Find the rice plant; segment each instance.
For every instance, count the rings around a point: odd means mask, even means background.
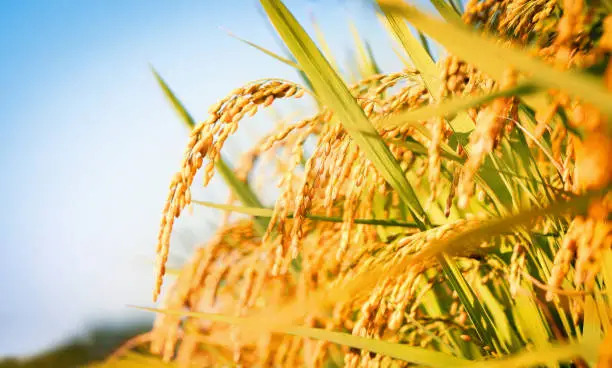
[[[106,364],[162,366],[323,367],[520,367],[612,367],[612,228],[610,224],[612,164],[612,61],[612,2],[605,0],[470,0],[465,6],[455,0],[431,0],[440,15],[430,15],[401,0],[379,0],[373,7],[402,51],[406,69],[382,74],[368,46],[354,29],[359,77],[341,76],[322,38],[318,47],[280,0],[260,0],[267,17],[291,54],[283,56],[249,43],[300,72],[302,81],[270,79],[246,83],[219,100],[200,123],[191,117],[158,74],[158,82],[191,132],[179,169],[172,179],[159,230],[154,300],[158,299],[163,283],[174,221],[193,205],[248,215],[246,219],[227,220],[180,271],[158,309],[145,308],[158,314],[153,328],[113,355]],[[276,128],[247,152],[234,169],[220,157],[225,141],[251,116],[280,100],[310,98],[318,102],[310,117]],[[195,174],[202,171],[205,185],[219,172],[233,192],[227,203],[202,202],[191,195]],[[250,184],[258,175],[255,164],[264,160],[273,155],[275,175],[264,178],[281,189],[273,208],[264,207]],[[426,36],[447,50],[437,61],[432,58]],[[315,141],[313,150],[304,149],[308,139]]]

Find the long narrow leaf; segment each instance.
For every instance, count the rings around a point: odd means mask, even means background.
[[[452,53],[476,65],[496,79],[501,79],[505,71],[509,68],[529,73],[531,81],[544,88],[557,88],[593,104],[608,116],[612,118],[612,95],[596,77],[575,71],[560,71],[545,63],[530,56],[527,52],[508,45],[501,45],[491,37],[483,35],[478,35],[464,26],[454,23],[446,23],[436,19],[398,0],[379,0],[380,7],[388,12],[403,16],[417,28],[421,30],[442,44]]]
[[[254,318],[229,316],[225,315],[185,311],[131,306],[135,308],[152,312],[181,316],[205,319],[210,321],[242,326],[252,326],[256,325],[260,328],[268,329],[273,332],[289,334],[296,336],[327,341],[358,349],[362,349],[421,365],[432,367],[455,367],[464,366],[471,362],[447,354],[417,347],[357,336],[346,333],[330,331],[323,329],[298,326],[273,324],[269,325],[260,324]]]
[[[436,99],[440,91],[442,85],[439,76],[439,71],[429,53],[419,41],[413,36],[404,19],[382,8],[384,15],[384,19],[385,23],[401,44],[421,74],[426,87],[429,91],[432,98]],[[474,129],[474,123],[465,112],[461,112],[454,120],[449,123],[454,132],[467,133]]]
[[[220,204],[204,201],[192,200],[193,203],[212,208],[246,214],[257,217],[271,218],[273,214],[273,209],[257,207],[243,207],[224,204]],[[384,219],[357,219],[351,220],[356,224],[372,225],[392,227],[416,228],[419,226],[415,223],[408,223],[394,220]],[[341,217],[333,217],[311,214],[306,214],[305,217],[312,220],[329,222],[340,223],[344,221]],[[293,214],[288,214],[286,218],[293,218]]]
[[[387,128],[404,125],[408,122],[423,121],[436,116],[451,116],[467,109],[488,103],[499,97],[514,96],[529,94],[535,92],[536,88],[532,85],[528,83],[523,83],[515,87],[483,95],[460,97],[455,97],[444,101],[437,105],[428,105],[414,110],[402,112],[384,118],[376,122],[376,126]]]
[[[552,361],[559,362],[568,362],[578,357],[583,356],[588,347],[583,344],[574,343],[572,344],[562,344],[552,345],[548,347],[525,352],[504,358],[480,362],[476,362],[469,366],[471,368],[522,368],[538,366]]]
[[[275,41],[288,57],[288,59],[295,63],[297,62],[291,53],[287,48],[283,41],[275,31],[274,27],[270,23],[267,18],[267,14],[263,10],[262,8],[257,7],[257,11],[262,18],[266,27],[267,27]],[[304,72],[300,69],[296,69],[300,77],[309,90],[314,91],[312,84],[309,79]],[[317,104],[320,103],[316,100]]]
[[[243,326],[255,326],[279,333],[283,333],[301,337],[327,341],[357,349],[362,349],[416,364],[429,367],[443,367],[498,368],[525,367],[547,362],[552,360],[559,361],[565,361],[582,355],[585,349],[584,345],[578,344],[569,344],[559,345],[537,351],[521,353],[514,356],[483,361],[471,361],[455,357],[451,355],[427,349],[358,336],[346,333],[330,331],[324,329],[287,325],[267,325],[261,324],[252,317],[239,317],[216,314],[178,310],[162,309],[133,306],[132,307],[146,311],[171,315],[203,319],[215,322]]]
[[[470,287],[452,259],[447,256],[442,256],[438,258],[443,267],[443,271],[453,290],[457,292],[458,296],[473,324],[481,341],[494,351],[499,352],[500,347],[494,324],[477,297],[473,289]]]
[[[353,22],[349,23],[351,33],[352,33],[356,49],[357,59],[361,75],[361,78],[366,78],[372,75],[380,73],[380,71],[374,59],[371,51],[367,42],[362,39],[357,28]]]
[[[411,32],[403,18],[392,13],[384,12],[383,21],[402,46],[412,61],[422,77],[426,87],[434,97],[440,91],[441,85],[438,68],[430,56],[421,44]]]
[[[340,72],[339,64],[336,61],[333,53],[327,42],[327,41],[323,32],[319,26],[314,14],[311,14],[311,21],[315,34],[315,36],[319,44],[319,48],[321,52],[324,57],[336,72]],[[295,54],[289,45],[288,46],[291,52]]]
[[[267,49],[249,41],[239,37],[228,31],[225,32],[231,37],[232,37],[258,50],[273,58],[294,68],[301,72],[301,69],[299,65],[293,61],[283,57]]]
[[[534,219],[545,216],[556,215],[568,211],[570,208],[576,212],[585,210],[587,205],[591,199],[600,196],[608,191],[609,187],[603,190],[588,192],[580,196],[576,196],[568,201],[559,201],[543,208],[536,208],[520,212],[514,215],[503,218],[491,220],[444,240],[434,241],[424,250],[411,259],[411,262],[420,261],[447,251],[451,245],[467,244],[476,242],[485,238],[497,235],[528,223]]]
[[[454,4],[450,4],[447,0],[430,0],[433,5],[447,22],[462,23],[461,18],[458,13],[454,6]]]

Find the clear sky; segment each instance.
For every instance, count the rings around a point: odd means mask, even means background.
[[[136,313],[126,308],[126,304],[151,305],[154,254],[158,222],[170,177],[178,167],[187,133],[165,100],[149,70],[149,63],[156,67],[197,119],[204,120],[209,105],[236,87],[255,79],[271,76],[299,80],[294,70],[227,36],[219,26],[277,52],[281,51],[261,16],[255,0],[173,0],[87,0],[1,0],[0,7],[0,167],[3,175],[0,186],[0,355],[33,353],[78,333],[94,320],[121,318]],[[352,18],[369,38],[385,70],[394,71],[401,67],[374,16],[356,0],[293,1],[287,4],[310,31],[309,11],[315,14],[340,60],[346,60],[353,43],[346,21]],[[205,220],[215,221],[218,213],[197,209],[193,218],[174,235],[175,264],[189,256],[188,249],[181,254],[179,243],[186,249],[206,238]],[[251,123],[225,153],[233,157],[262,129]],[[225,190],[218,180],[198,198],[225,201]]]

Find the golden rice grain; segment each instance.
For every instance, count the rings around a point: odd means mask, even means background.
[[[470,346],[480,344],[464,305],[441,274],[441,267],[424,255],[421,263],[404,267],[408,259],[426,254],[431,243],[451,236],[482,220],[470,217],[477,211],[453,210],[455,192],[459,207],[466,208],[486,156],[494,153],[502,140],[513,139],[518,103],[508,96],[467,111],[477,124],[465,149],[457,144],[457,156],[468,159],[462,168],[458,163],[450,164],[442,148],[453,144],[442,117],[404,126],[381,128],[377,122],[389,114],[417,108],[434,101],[416,71],[410,70],[374,75],[350,86],[350,90],[420,194],[428,193],[432,200],[428,208],[447,217],[446,224],[427,231],[355,223],[356,219],[384,218],[409,220],[409,214],[403,213],[399,197],[352,140],[331,110],[323,106],[311,117],[277,127],[242,156],[235,175],[244,182],[264,163],[275,170],[264,182],[277,181],[280,194],[275,201],[270,224],[263,237],[255,233],[252,220],[226,221],[206,246],[198,249],[164,300],[165,308],[243,315],[303,300],[322,290],[341,290],[360,281],[348,299],[320,311],[303,313],[294,323],[336,331],[349,330],[355,335],[436,349],[453,344],[447,331],[454,328],[456,337]],[[527,290],[521,286],[527,281],[546,292],[547,301],[559,295],[574,296],[569,307],[577,324],[584,308],[582,297],[596,286],[604,252],[612,247],[608,202],[603,201],[586,216],[572,218],[564,236],[565,220],[547,221],[543,232],[552,233],[551,250],[556,253],[547,287],[527,272],[532,260],[531,239],[516,236],[490,241],[495,248],[513,244],[509,261],[482,261],[482,244],[471,244],[448,256],[461,258],[459,271],[469,284],[493,285],[514,295]],[[504,34],[507,43],[535,44],[539,57],[564,69],[592,66],[610,50],[610,16],[603,21],[604,34],[598,44],[586,42],[585,26],[592,21],[586,10],[588,3],[547,0],[470,1],[462,18],[474,27]],[[597,110],[559,91],[549,91],[549,104],[537,109],[535,131],[527,130],[537,138],[546,139],[550,152],[536,157],[537,167],[548,185],[577,193],[610,185],[610,139],[604,134],[607,121]],[[331,360],[336,347],[327,342],[269,333],[252,334],[243,329],[206,321],[188,322],[169,315],[159,315],[151,335],[151,350],[165,359],[187,364],[216,365],[218,359],[203,348],[202,337],[220,342],[226,356],[243,366],[322,366]],[[211,107],[208,119],[193,129],[179,171],[173,178],[163,212],[157,246],[157,282],[154,295],[159,295],[173,224],[191,202],[191,186],[198,170],[205,164],[204,183],[211,181],[225,141],[238,130],[241,121],[282,98],[300,98],[306,91],[296,84],[279,80],[263,80],[240,87]],[[437,100],[507,88],[516,84],[517,74],[510,69],[499,83],[452,54],[440,61],[442,91],[434,91]],[[345,366],[406,366],[403,362],[364,350],[341,348]],[[422,308],[432,290],[451,300],[445,316],[428,316]],[[478,182],[483,203],[472,203],[482,211],[495,211],[485,186]],[[338,222],[315,221],[309,218],[314,213],[342,219]],[[303,146],[309,137],[314,137],[314,149],[309,155]],[[372,280],[361,279],[374,269],[380,277]],[[586,132],[583,138],[576,137],[567,126]],[[441,201],[436,194],[449,190],[448,197]],[[569,284],[585,290],[564,290]],[[612,67],[608,65],[609,82],[612,86]],[[405,148],[405,141],[419,149]],[[559,250],[555,242],[563,236]]]

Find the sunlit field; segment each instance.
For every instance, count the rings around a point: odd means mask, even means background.
[[[241,38],[245,49],[257,48],[273,62],[294,67],[301,78],[246,81],[227,94],[219,89],[219,100],[201,117],[189,113],[159,71],[151,72],[186,130],[184,152],[176,152],[176,174],[170,178],[167,198],[159,198],[161,217],[156,248],[155,282],[151,286],[156,307],[132,306],[157,316],[149,331],[130,338],[96,367],[174,366],[179,367],[612,367],[612,228],[610,224],[612,164],[612,0],[515,0],[483,1],[431,0],[431,12],[416,4],[399,0],[379,0],[370,6],[386,29],[395,54],[404,66],[402,70],[382,71],[366,38],[368,30],[346,24],[354,36],[353,63],[349,69],[337,62],[341,50],[331,49],[322,30],[308,34],[280,0],[260,0],[261,6],[286,49],[281,55]],[[213,236],[195,245],[189,261],[177,269],[168,265],[175,222],[196,207],[204,207],[223,219]],[[254,116],[289,101],[295,113],[283,117],[232,166],[225,158],[224,143]],[[192,188],[206,186],[219,175],[231,190],[230,198],[210,202],[192,195]],[[261,198],[273,194],[272,203]]]

